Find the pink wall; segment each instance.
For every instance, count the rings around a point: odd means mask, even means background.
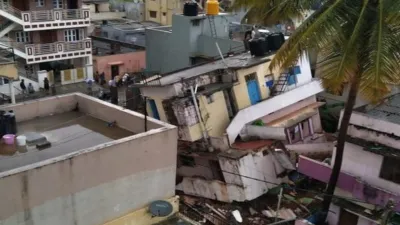
[[[397,211],[400,211],[400,197],[397,192],[394,194],[382,189],[370,186],[355,176],[351,175],[347,173],[341,172],[339,178],[337,187],[351,193],[353,197],[367,202],[373,204],[385,206],[389,199],[392,198],[397,203],[396,208]],[[327,183],[329,179],[331,172],[331,168],[327,165],[323,164],[322,162],[318,162],[305,157],[300,156],[298,164],[298,172],[317,180]],[[371,189],[375,189],[375,197],[368,196],[364,192],[365,188]]]
[[[109,63],[123,62],[119,65],[119,74],[121,75],[127,72],[135,72],[145,68],[146,63],[145,60],[146,56],[145,55],[145,51],[139,51],[135,52],[104,56],[94,56],[93,63],[94,71],[98,71],[100,73],[104,72],[106,76],[106,80],[111,79],[111,66]]]

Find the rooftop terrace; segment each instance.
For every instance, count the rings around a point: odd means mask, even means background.
[[[0,177],[3,172],[9,172],[14,169],[19,170],[23,167],[39,166],[43,163],[45,164],[58,161],[84,153],[109,147],[113,145],[123,143],[145,135],[155,129],[168,127],[173,129],[173,126],[148,117],[147,124],[148,131],[144,133],[144,116],[140,114],[79,93],[72,94],[36,100],[8,106],[1,108],[1,110],[14,110],[16,116],[18,135],[33,136],[31,135],[43,137],[40,141],[32,142],[27,141],[27,147],[18,147],[15,145],[6,145],[0,141]],[[46,141],[46,139],[52,145],[44,148],[39,148],[35,145]]]
[[[133,135],[134,133],[120,128],[117,126],[110,126],[111,122],[106,122],[78,111],[69,112],[41,117],[21,122],[17,124],[18,131],[17,135],[27,135],[35,133],[44,136],[51,145],[50,147],[42,150],[37,149],[35,144],[26,146],[26,148],[6,145],[2,143],[0,146],[0,172],[16,168],[73,152],[126,137]]]
[[[271,60],[270,55],[262,57],[253,57],[248,53],[243,53],[238,55],[227,57],[223,60],[222,59],[196,66],[175,71],[164,75],[159,79],[148,82],[146,85],[153,85],[160,86],[171,85],[175,83],[179,82],[183,79],[189,79],[221,69],[227,69],[225,68],[235,69],[246,68],[260,64]]]

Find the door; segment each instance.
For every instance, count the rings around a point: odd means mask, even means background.
[[[119,65],[112,65],[111,68],[111,78],[114,79],[114,77],[119,75]]]
[[[43,43],[50,43],[57,42],[57,32],[54,30],[50,31],[48,31],[47,30],[46,35],[41,35],[40,38],[40,42]]]
[[[343,209],[341,209],[340,214],[339,221],[338,225],[356,225],[358,222],[358,216]]]
[[[149,104],[152,112],[153,118],[160,120],[158,119],[160,119],[156,104],[154,100],[153,99],[149,99]]]
[[[247,83],[248,93],[250,100],[251,104],[253,105],[258,103],[261,99],[258,83],[256,79],[255,78],[255,74],[252,74],[245,77]]]
[[[68,9],[77,9],[78,7],[78,0],[68,0]]]

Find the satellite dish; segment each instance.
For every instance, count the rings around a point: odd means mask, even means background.
[[[169,202],[161,200],[159,200],[151,203],[149,207],[149,210],[153,217],[163,217],[167,216],[171,214],[173,210],[173,207]]]

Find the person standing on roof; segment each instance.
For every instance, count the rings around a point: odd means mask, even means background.
[[[252,28],[252,34],[251,35],[252,39],[255,39],[260,38],[260,34],[257,27],[254,25]]]
[[[21,79],[20,86],[21,90],[23,94],[26,94],[26,86],[24,82],[24,79]]]
[[[44,80],[44,85],[45,93],[48,94],[49,94],[50,84],[49,86],[49,81],[47,77],[45,77]]]

